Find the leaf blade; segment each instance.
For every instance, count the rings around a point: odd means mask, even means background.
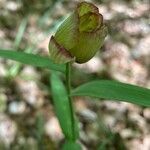
[[[100,80],[96,81],[93,81],[82,85],[78,87],[74,90],[73,90],[71,95],[74,96],[89,96],[99,98],[110,99],[119,101],[123,101],[132,103],[144,106],[150,106],[150,89],[148,89],[133,85],[119,82],[115,81],[105,80]]]
[[[17,48],[18,48],[21,42],[25,31],[27,26],[28,18],[29,17],[25,17],[21,22],[19,27],[18,30],[14,43],[14,47]]]
[[[62,150],[82,150],[81,145],[75,142],[71,141],[66,141],[64,145],[63,146]]]
[[[50,69],[59,71],[64,72],[65,72],[65,65],[58,65],[53,63],[48,57],[44,57],[39,55],[31,54],[23,52],[16,51],[10,50],[6,50],[0,49],[0,57],[2,58],[9,59],[20,62],[24,64],[26,64],[38,67]]]
[[[63,84],[56,72],[53,71],[50,78],[51,89],[52,93],[53,99],[55,110],[57,116],[63,132],[65,136],[67,139],[73,141],[71,140],[77,139],[77,138],[79,134],[78,132],[77,121],[75,118],[74,122],[75,130],[71,127],[73,127],[72,124],[71,112],[69,100],[68,95],[66,89]]]

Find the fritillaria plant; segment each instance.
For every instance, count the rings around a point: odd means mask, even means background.
[[[51,91],[53,99],[55,111],[57,116],[64,135],[66,141],[62,148],[62,149],[67,150],[78,150],[82,149],[80,144],[78,143],[79,139],[79,133],[78,122],[74,112],[74,108],[72,102],[72,98],[75,96],[86,96],[95,97],[99,99],[101,98],[109,100],[115,100],[128,102],[140,105],[150,107],[150,90],[145,88],[140,87],[133,85],[110,80],[98,80],[89,82],[82,85],[74,89],[71,89],[71,83],[70,85],[71,75],[71,63],[85,63],[92,58],[101,47],[107,34],[107,28],[103,20],[103,16],[99,12],[97,7],[91,3],[85,2],[80,2],[70,15],[60,26],[56,32],[54,36],[51,37],[49,44],[49,48],[50,58],[28,53],[16,51],[0,49],[0,57],[17,61],[34,66],[49,69],[50,71],[50,79]],[[66,75],[66,87],[60,77],[60,72]]]

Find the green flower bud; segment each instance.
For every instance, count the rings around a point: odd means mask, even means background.
[[[71,61],[75,61],[79,63],[84,63],[91,59],[101,47],[107,34],[107,28],[103,23],[103,18],[98,9],[96,6],[90,3],[86,2],[81,2],[73,12],[60,26],[57,31],[55,35],[51,37],[49,44],[49,50],[51,59],[56,63],[65,63]]]

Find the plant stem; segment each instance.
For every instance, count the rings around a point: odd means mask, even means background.
[[[71,81],[71,64],[69,61],[66,65],[66,84],[68,95],[69,102],[71,114],[72,128],[73,140],[77,140],[75,138],[75,119],[73,105],[72,101],[72,97],[70,96],[71,92],[71,83],[70,85]]]

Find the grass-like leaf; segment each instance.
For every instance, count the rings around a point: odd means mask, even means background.
[[[76,88],[76,89],[72,91],[72,96],[89,96],[99,98],[103,98],[108,100],[112,100],[123,101],[132,103],[144,106],[150,106],[150,89],[143,88],[138,86],[127,84],[119,82],[106,80],[101,80],[96,81],[93,81],[82,85]]]
[[[28,18],[29,17],[25,17],[21,22],[21,23],[18,30],[14,43],[14,47],[17,48],[18,48],[21,42],[25,31],[27,26]]]
[[[53,72],[50,79],[51,81],[51,88],[53,99],[55,111],[61,126],[63,132],[65,136],[68,140],[72,140],[77,139],[78,135],[78,131],[77,124],[76,120],[74,120],[75,131],[74,131],[72,123],[73,123],[71,117],[71,110],[69,101],[68,94],[65,87],[56,72],[53,71]]]
[[[59,71],[64,72],[65,72],[65,65],[61,65],[55,64],[50,60],[50,58],[37,55],[33,54],[25,53],[26,52],[21,52],[10,50],[1,50],[0,48],[0,57],[3,58],[9,59],[20,62],[20,63],[27,64],[38,67],[50,69]]]
[[[64,145],[63,146],[62,150],[82,150],[81,146],[77,143],[72,141],[66,141]]]

